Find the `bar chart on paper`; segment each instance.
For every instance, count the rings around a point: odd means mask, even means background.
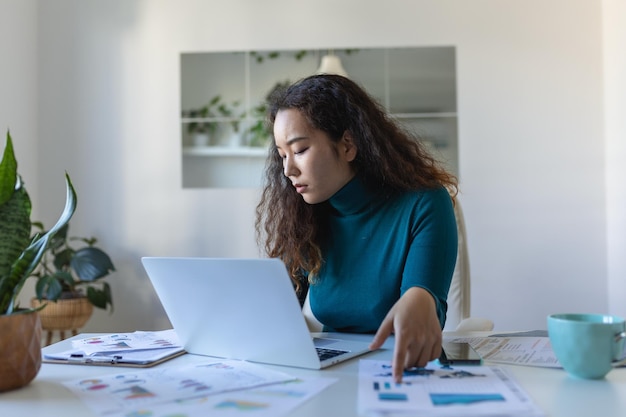
[[[363,414],[374,413],[409,413],[420,416],[475,416],[499,414],[507,415],[544,416],[516,382],[500,368],[485,366],[442,366],[436,361],[423,368],[412,368],[405,371],[401,383],[396,383],[392,377],[390,362],[367,360],[361,360],[359,364],[359,412]]]

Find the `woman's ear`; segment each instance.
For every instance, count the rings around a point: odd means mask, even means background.
[[[356,145],[350,132],[349,131],[345,131],[339,143],[340,148],[340,152],[347,162],[352,162],[356,157],[358,151]]]

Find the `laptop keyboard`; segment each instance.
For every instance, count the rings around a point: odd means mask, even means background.
[[[324,360],[332,358],[342,354],[347,353],[347,351],[331,349],[328,349],[317,347],[316,348],[320,361],[324,361]]]

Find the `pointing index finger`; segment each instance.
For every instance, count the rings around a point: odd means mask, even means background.
[[[392,369],[392,373],[394,381],[398,383],[402,382],[402,378],[404,370],[404,366],[406,361],[407,348],[403,345],[403,341],[401,335],[396,335],[393,358]]]

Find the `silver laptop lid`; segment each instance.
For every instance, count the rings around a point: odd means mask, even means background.
[[[303,316],[300,306],[284,264],[278,259],[239,259],[144,257],[142,262],[172,324],[185,348],[189,353],[316,369],[321,366]]]

